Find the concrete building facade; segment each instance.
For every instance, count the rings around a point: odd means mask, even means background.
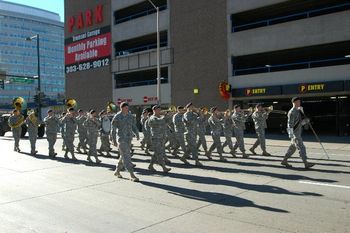
[[[152,0],[160,11],[160,24],[161,102],[164,106],[175,105],[184,105],[191,100],[195,105],[209,107],[215,105],[223,110],[237,103],[246,108],[260,102],[288,111],[291,96],[299,95],[305,98],[305,105],[317,128],[322,129],[330,122],[336,122],[336,127],[327,133],[342,135],[348,134],[350,128],[349,115],[349,105],[350,33],[348,25],[350,18],[348,1],[313,0],[309,1],[257,0],[246,1],[232,0],[204,1],[166,0]],[[138,112],[145,107],[157,103],[156,12],[150,2],[145,0],[101,1],[89,1],[83,6],[71,0],[66,0],[67,16],[78,15],[87,8],[92,8],[101,3],[109,12],[104,13],[104,25],[110,25],[111,38],[110,49],[110,64],[104,67],[76,72],[67,75],[67,93],[77,97],[79,102],[86,101],[91,107],[98,107],[111,100],[117,103],[127,101]],[[220,97],[218,85],[222,81],[228,82],[232,88],[232,94],[228,101]],[[283,131],[286,119],[281,117],[272,118],[278,123],[270,127]],[[81,82],[85,83],[88,87],[79,92]],[[83,27],[78,32],[93,30]],[[66,38],[74,35],[66,30]],[[329,109],[322,112],[316,109]]]
[[[246,1],[230,0],[227,7],[228,35],[228,79],[233,88],[232,93],[231,104],[239,103],[247,108],[258,102],[273,106],[279,109],[288,110],[291,105],[290,100],[291,96],[302,96],[306,113],[311,119],[318,131],[339,135],[349,135],[350,131],[349,77],[350,67],[350,30],[347,26],[350,22],[350,3],[346,1],[284,1],[280,0]],[[282,117],[280,127],[285,128],[285,118]]]

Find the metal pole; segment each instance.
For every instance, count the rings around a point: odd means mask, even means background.
[[[38,106],[39,104],[38,111],[38,116],[41,121],[41,85],[40,68],[40,51],[39,47],[40,45],[39,38],[39,34],[36,35],[37,43],[37,64],[38,80]]]
[[[159,7],[156,6],[152,1],[153,0],[148,0],[148,1],[156,10],[157,24],[156,22],[157,30],[157,103],[158,105],[161,104],[161,92],[160,88],[161,84],[161,78],[160,61],[160,40],[159,23]]]
[[[156,7],[157,15],[157,103],[158,105],[161,104],[161,88],[160,90],[161,84],[161,78],[160,61],[160,40],[159,23],[159,7]]]

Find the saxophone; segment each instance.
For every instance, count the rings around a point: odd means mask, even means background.
[[[9,123],[9,125],[12,129],[21,127],[24,123],[24,116],[22,115],[20,115],[20,117],[17,121],[16,123],[12,124]]]

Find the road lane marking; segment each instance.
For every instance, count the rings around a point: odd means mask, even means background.
[[[331,184],[325,183],[315,182],[303,181],[299,181],[299,183],[308,184],[321,186],[325,186],[337,188],[341,188],[350,189],[350,186],[338,185]]]

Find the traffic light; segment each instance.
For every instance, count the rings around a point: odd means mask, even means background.
[[[39,95],[37,94],[35,95],[34,96],[34,103],[38,105],[39,103]]]
[[[0,80],[0,88],[3,89],[4,89],[4,80]]]

